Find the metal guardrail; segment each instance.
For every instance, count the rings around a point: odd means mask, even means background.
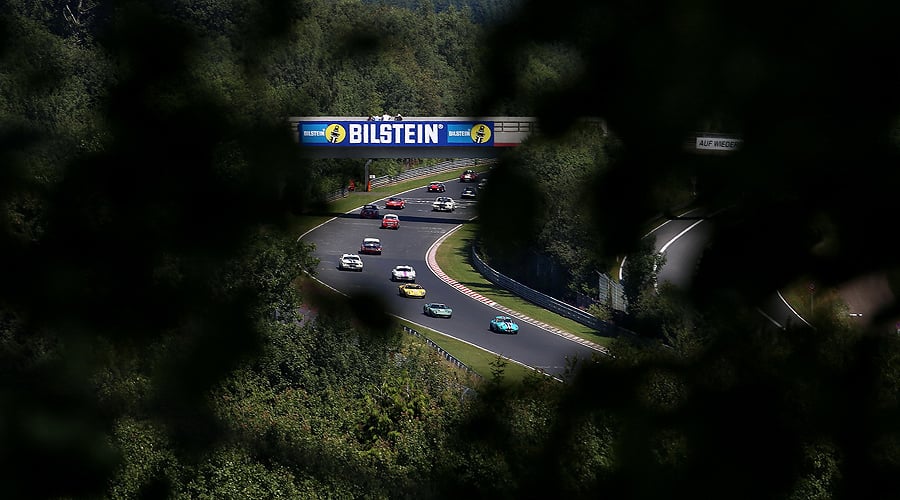
[[[619,283],[614,281],[607,275],[598,273],[598,301],[603,304],[608,304],[611,309],[618,311],[627,311],[627,302],[624,291],[624,287]]]
[[[456,159],[433,165],[411,169],[396,175],[389,175],[377,177],[371,181],[371,186],[376,187],[383,186],[423,177],[427,177],[449,171],[464,167],[476,167],[495,163],[496,159]],[[326,201],[332,201],[341,198],[347,194],[347,190],[336,190],[326,195]]]
[[[471,255],[473,266],[489,281],[539,306],[592,328],[604,335],[613,336],[624,334],[632,335],[632,333],[613,324],[598,318],[576,307],[537,291],[510,278],[493,269],[480,258],[474,245],[471,248]]]
[[[473,246],[471,250],[473,265],[488,280],[538,305],[563,316],[595,329],[604,334],[615,335],[623,333],[632,334],[630,332],[587,313],[578,308],[530,288],[496,271],[481,260]],[[476,166],[494,163],[495,159],[456,159],[429,166],[412,169],[397,175],[382,176],[371,180],[372,187],[382,186],[422,177],[426,177],[467,166]],[[624,295],[619,284],[614,282],[607,277],[601,275],[601,280],[605,277],[606,281],[600,290],[601,299],[610,301],[613,306],[619,306],[623,311],[625,306]],[[465,365],[428,339],[417,332],[404,326],[404,330],[422,338],[452,363],[472,373],[478,375]],[[330,201],[341,198],[347,193],[342,190],[336,190],[325,197]]]
[[[431,340],[421,334],[417,331],[402,324],[402,329],[407,333],[423,339],[426,343],[428,345],[434,349],[449,362],[459,368],[462,369],[480,379],[483,377],[453,356]]]

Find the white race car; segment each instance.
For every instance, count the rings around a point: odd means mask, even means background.
[[[361,272],[363,269],[363,262],[359,255],[355,254],[343,254],[339,262],[339,270],[352,270]]]
[[[391,280],[396,282],[397,281],[415,282],[416,278],[416,273],[413,267],[408,265],[397,265],[391,272]]]
[[[437,198],[433,203],[433,211],[447,211],[451,212],[455,210],[456,206],[455,202],[451,197],[442,196]]]

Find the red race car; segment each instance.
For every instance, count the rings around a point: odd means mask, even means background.
[[[459,178],[460,182],[473,182],[477,180],[478,174],[474,170],[468,169],[461,174]]]
[[[399,229],[400,222],[398,216],[394,214],[385,214],[382,220],[381,227],[382,228]]]
[[[402,198],[396,197],[391,197],[386,200],[385,205],[385,209],[405,209],[405,202]]]
[[[430,192],[445,192],[445,187],[443,183],[435,181],[432,181],[428,186],[427,191]]]

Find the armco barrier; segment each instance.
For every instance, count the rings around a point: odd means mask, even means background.
[[[461,369],[462,369],[480,379],[482,377],[462,362],[457,359],[438,345],[415,330],[403,325],[402,327],[405,332],[423,339],[426,343],[428,345],[434,349],[449,362]]]
[[[546,309],[590,327],[607,336],[616,336],[624,334],[632,335],[633,333],[589,314],[580,309],[530,288],[500,273],[489,266],[478,255],[474,244],[470,252],[473,265],[479,273],[483,275],[488,281],[508,290],[529,301]]]
[[[463,167],[476,167],[495,163],[496,159],[456,159],[428,166],[408,170],[397,175],[390,175],[377,177],[371,181],[371,187],[376,187],[383,186],[418,178],[427,177]],[[346,191],[341,190],[337,190],[325,196],[327,201],[332,201],[340,198],[346,194]]]

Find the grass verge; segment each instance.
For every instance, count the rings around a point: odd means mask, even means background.
[[[345,213],[355,208],[393,194],[422,186],[427,182],[424,177],[373,189],[372,191],[353,193],[344,198],[329,203],[327,213],[301,215],[293,218],[290,227],[290,233],[298,236],[340,214]],[[442,348],[485,379],[491,378],[493,363],[497,363],[497,356],[480,348],[440,333],[398,318],[399,323],[415,330]],[[506,359],[503,378],[504,382],[513,383],[521,381],[532,369]],[[486,165],[470,167],[462,167],[433,177],[450,181],[456,179],[462,171],[471,168],[479,172],[483,172],[490,168]],[[315,286],[319,292],[328,294],[335,293],[314,280],[304,279],[297,285],[301,288]],[[431,180],[431,175],[426,180]]]
[[[481,348],[403,319],[395,317],[398,325],[404,325],[418,332],[424,337],[432,341],[483,378],[487,380],[491,379],[493,366],[498,360],[498,356]],[[314,279],[304,275],[297,281],[296,286],[300,292],[301,296],[313,301],[318,300],[338,300],[343,298],[337,292],[323,285]],[[501,384],[514,384],[522,381],[532,370],[526,367],[502,357],[505,362]],[[409,336],[409,341],[418,342],[423,342],[414,336]]]
[[[498,360],[498,356],[478,347],[405,320],[398,318],[398,323],[415,330],[442,348],[485,379],[489,380],[492,376],[493,365]],[[502,383],[519,383],[533,370],[517,363],[501,357],[506,364],[503,370]]]
[[[439,266],[444,273],[473,291],[482,295],[505,307],[519,312],[529,317],[603,346],[609,346],[613,340],[599,335],[591,328],[547,310],[491,283],[475,270],[470,261],[469,248],[475,236],[475,224],[467,224],[458,229],[446,239],[437,250],[436,258]]]

